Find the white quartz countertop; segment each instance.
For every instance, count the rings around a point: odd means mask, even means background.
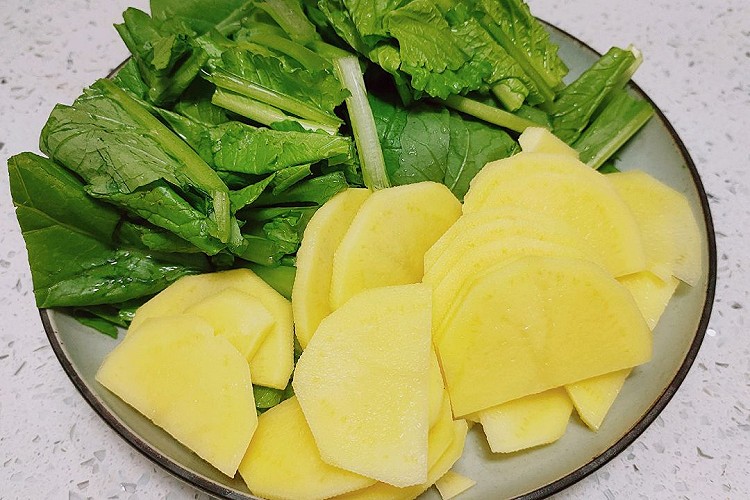
[[[708,331],[694,366],[672,401],[652,425],[637,441],[597,472],[559,494],[558,498],[750,498],[750,339],[747,335],[750,239],[747,233],[750,223],[750,1],[728,0],[718,2],[659,0],[570,0],[529,0],[533,12],[601,51],[632,43],[643,51],[645,60],[634,79],[666,114],[692,155],[709,196],[718,245],[718,279],[715,304]],[[22,151],[38,151],[39,132],[55,102],[70,103],[86,85],[106,74],[126,57],[126,50],[112,26],[128,5],[147,10],[146,0],[59,0],[3,0],[0,18],[0,284],[0,499],[157,498],[181,499],[206,497],[153,464],[113,432],[86,403],[63,372],[47,340],[34,303],[27,258],[9,194],[6,160]]]

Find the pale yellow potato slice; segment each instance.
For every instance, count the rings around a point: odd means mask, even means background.
[[[630,292],[598,266],[582,260],[558,257],[525,257],[498,268],[475,282],[454,314],[436,345],[455,416],[459,417],[529,395],[646,362],[651,357],[651,334]]]
[[[451,500],[472,487],[476,485],[476,481],[470,478],[460,474],[452,470],[450,470],[434,483],[443,500]]]
[[[433,339],[437,342],[444,332],[447,319],[454,313],[456,308],[471,288],[471,284],[492,268],[500,267],[519,258],[531,256],[555,256],[585,259],[586,255],[576,248],[555,243],[517,236],[509,236],[506,238],[490,241],[478,247],[467,249],[451,264],[450,268],[443,278],[434,282],[425,277],[425,282],[433,286]]]
[[[518,208],[515,215],[508,217],[508,210],[487,210],[463,215],[459,220],[444,236],[453,231],[455,227],[460,226],[460,234],[452,238],[450,242],[446,243],[440,254],[429,267],[425,266],[424,282],[436,283],[455,267],[457,261],[463,257],[465,253],[491,243],[504,243],[506,239],[519,237],[563,245],[576,250],[584,257],[605,267],[605,262],[594,252],[564,220]]]
[[[96,380],[227,476],[233,477],[256,428],[257,418],[250,374],[247,361],[225,337],[215,336],[212,326],[196,316],[182,316],[151,318],[130,331],[123,341],[107,356],[96,374]]]
[[[184,313],[200,317],[213,326],[216,335],[223,336],[248,360],[256,353],[260,345],[274,325],[274,318],[259,299],[234,288],[228,288],[187,308]]]
[[[564,435],[573,409],[573,405],[564,388],[555,388],[540,393],[527,396],[480,411],[478,417],[491,449],[494,453],[509,453],[554,442]]]
[[[448,471],[456,463],[463,453],[468,426],[465,420],[450,421],[443,427],[439,428],[440,432],[449,431],[444,434],[448,439],[444,446],[431,448],[430,459],[430,466],[426,481],[422,484],[401,488],[388,484],[380,482],[366,488],[336,497],[336,500],[413,500],[423,493]],[[433,450],[444,449],[442,453],[433,453]],[[432,438],[433,431],[439,429],[435,428],[430,432]]]
[[[464,214],[504,206],[519,206],[545,215],[570,227],[593,251],[613,276],[621,276],[646,269],[646,260],[641,239],[641,232],[631,210],[605,176],[569,156],[537,153],[521,153],[487,166],[475,178],[465,198]]]
[[[516,222],[516,226],[533,226],[537,224],[548,224],[547,218],[535,212],[516,206],[508,206],[470,214],[464,214],[425,252],[424,263],[425,275],[438,260],[446,249],[454,244],[454,240],[461,238],[468,232],[477,231],[477,227],[489,224],[508,224],[500,221]],[[483,229],[479,229],[480,234]]]
[[[304,349],[323,318],[332,312],[330,301],[331,280],[334,254],[361,205],[370,194],[370,190],[352,188],[337,194],[316,211],[306,227],[302,241],[297,253],[296,274],[292,292],[292,303],[295,325],[295,332],[300,345]]]
[[[445,390],[443,378],[438,359],[432,343],[430,347],[429,366],[429,393],[428,416],[429,427],[432,427],[437,421],[440,415],[440,412],[447,394]]]
[[[685,196],[642,171],[630,171],[610,174],[605,177],[625,201],[634,215],[641,232],[647,261],[647,268],[654,273],[665,267],[674,276],[690,285],[696,285],[702,272],[700,233],[699,228],[692,210]],[[662,280],[669,277],[661,275]]]
[[[372,288],[421,282],[424,272],[423,255],[443,233],[456,221],[461,213],[461,205],[445,185],[432,182],[421,182],[377,191],[370,195],[360,208],[334,255],[333,272],[331,279],[331,306],[335,310],[359,292]]]
[[[545,128],[537,127],[527,127],[519,137],[518,141],[523,152],[544,153],[569,156],[578,159],[580,154],[574,149]]]
[[[469,213],[488,208],[494,197],[504,189],[505,184],[525,178],[529,175],[541,172],[549,174],[565,174],[581,168],[592,170],[573,156],[538,152],[522,152],[509,157],[487,163],[472,180],[468,191],[464,198],[463,213]]]
[[[593,430],[599,429],[630,372],[630,368],[575,383],[565,386],[568,394],[575,406],[577,412],[582,421]],[[645,271],[618,278],[619,282],[623,284],[630,292],[650,329],[653,330],[677,287],[679,280],[669,275],[666,281],[649,271]]]
[[[363,488],[374,484],[375,480],[327,464],[322,459],[296,397],[292,397],[267,411],[258,418],[258,426],[239,468],[239,472],[253,494],[272,500],[320,500]]]
[[[679,282],[674,276],[667,275],[664,280],[650,270],[619,277],[618,281],[622,284],[629,290],[651,330],[654,330],[659,320],[676,290]]]
[[[589,428],[595,431],[599,429],[632,369],[627,368],[570,384],[565,386],[568,395],[573,403],[580,418]]]
[[[406,486],[423,483],[427,479],[428,465],[427,460],[430,377],[431,315],[431,294],[428,285],[412,284],[370,289],[356,295],[322,321],[296,366],[293,387],[324,461],[332,465],[397,486]]]
[[[256,353],[249,362],[254,384],[281,389],[286,388],[293,369],[294,328],[291,303],[249,269],[235,269],[233,270],[182,277],[144,304],[137,310],[130,329],[136,328],[148,318],[181,314],[188,308],[228,288],[234,288],[258,299],[274,318],[274,325],[260,345]]]

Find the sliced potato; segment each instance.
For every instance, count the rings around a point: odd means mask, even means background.
[[[661,269],[665,268],[674,276],[690,285],[696,285],[702,272],[700,234],[697,222],[686,197],[643,171],[629,171],[610,174],[605,177],[614,187],[630,208],[641,231],[647,262],[647,269],[657,273]],[[660,275],[665,281],[670,276]]]
[[[430,340],[431,294],[428,286],[420,284],[369,289],[357,295],[324,319],[297,363],[293,386],[323,459],[329,464],[397,486],[420,484],[426,480],[428,468],[427,458],[430,379]]]
[[[581,420],[590,428],[595,431],[599,429],[604,419],[619,393],[631,370],[631,368],[616,371],[566,385],[565,388]]]
[[[425,282],[433,285],[433,337],[436,342],[443,334],[447,320],[455,311],[457,306],[462,303],[463,298],[471,288],[473,282],[491,269],[497,268],[522,257],[533,256],[551,256],[568,257],[582,259],[586,256],[574,248],[554,243],[521,237],[509,237],[466,250],[450,267],[444,278],[436,282],[432,282],[425,278]]]
[[[566,389],[581,419],[593,430],[599,429],[630,372],[630,368],[567,385]],[[671,276],[665,281],[649,271],[645,271],[618,278],[619,282],[623,284],[631,293],[650,329],[654,329],[666,307],[678,284],[678,280]]]
[[[511,211],[505,210],[487,210],[464,215],[445,234],[451,233],[455,227],[460,227],[461,232],[450,241],[444,244],[440,254],[429,267],[425,266],[424,282],[435,283],[445,276],[466,253],[488,244],[504,243],[508,238],[523,238],[552,243],[572,248],[589,260],[605,266],[605,262],[593,251],[565,221],[552,218],[521,208]]]
[[[249,443],[257,424],[257,419],[250,374],[247,361],[225,337],[215,336],[212,326],[196,316],[180,316],[151,318],[130,331],[123,341],[107,356],[96,374],[96,380],[227,476],[233,477]]]
[[[428,416],[429,426],[432,427],[437,421],[440,416],[441,409],[447,396],[441,371],[438,359],[433,346],[431,344],[430,348],[429,371],[429,397]]]
[[[464,420],[446,421],[446,426],[439,429],[441,433],[448,431],[444,435],[448,440],[445,446],[431,448],[431,450],[443,449],[443,453],[430,453],[430,466],[427,479],[424,483],[408,487],[399,488],[392,485],[380,482],[366,488],[337,497],[336,500],[411,500],[419,496],[448,471],[456,463],[463,453],[468,426]],[[432,441],[433,430],[438,430],[436,426],[430,433]]]
[[[296,397],[292,397],[267,411],[258,418],[258,426],[239,468],[239,472],[250,490],[256,495],[272,500],[294,499],[299,500],[320,500],[363,488],[375,483],[375,480],[329,465],[322,460],[319,452]]]
[[[578,159],[580,154],[574,149],[545,128],[537,127],[529,127],[519,136],[518,140],[523,152],[534,153],[543,153],[569,156]]]
[[[211,324],[214,329],[215,334],[226,337],[248,361],[257,351],[260,345],[274,325],[274,318],[259,299],[234,288],[227,288],[186,309],[185,314],[198,316]]]
[[[476,485],[476,481],[468,477],[462,475],[452,470],[450,470],[434,483],[443,500],[450,500],[452,499]]]
[[[331,306],[335,310],[360,291],[372,288],[421,282],[424,272],[423,256],[429,247],[454,223],[461,213],[461,204],[444,185],[432,182],[421,182],[377,191],[370,195],[362,205],[335,253],[331,281]]]
[[[651,330],[655,328],[668,303],[676,290],[679,282],[677,279],[669,275],[664,279],[649,271],[644,271],[618,278],[618,281],[621,283],[629,290]]]
[[[459,417],[532,394],[646,362],[651,357],[651,334],[632,297],[626,289],[599,267],[586,261],[559,257],[526,257],[498,268],[476,281],[448,322],[445,333],[435,342],[455,416]]]
[[[496,453],[509,453],[545,444],[552,443],[564,435],[573,409],[573,405],[564,388],[555,388],[536,394],[523,397],[479,412],[478,417],[492,451]]]
[[[295,325],[295,332],[300,345],[304,349],[323,318],[332,312],[330,301],[331,279],[334,254],[361,205],[370,194],[369,190],[352,188],[337,194],[316,211],[306,227],[302,241],[297,253],[296,274],[292,292],[292,303]]]
[[[486,166],[475,179],[465,198],[464,214],[504,206],[519,206],[543,214],[551,219],[567,225],[591,248],[613,276],[620,276],[644,270],[646,262],[640,230],[630,209],[603,175],[571,157],[538,153],[521,153]]]
[[[144,304],[137,310],[131,325],[131,330],[136,328],[148,318],[180,314],[190,307],[203,301],[212,296],[229,288],[234,288],[258,299],[274,318],[274,325],[250,361],[250,370],[255,384],[281,389],[287,386],[293,368],[294,328],[291,303],[249,269],[234,269],[234,270],[182,277]]]

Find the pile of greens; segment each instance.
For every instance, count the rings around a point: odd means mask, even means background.
[[[652,109],[623,88],[641,61],[637,50],[613,48],[572,82],[563,83],[568,71],[548,33],[522,0],[405,0],[374,2],[351,0],[214,0],[208,9],[202,0],[151,0],[151,14],[129,8],[116,28],[132,55],[113,78],[95,81],[72,105],[56,105],[42,131],[39,146],[46,157],[24,152],[9,160],[11,191],[27,246],[38,307],[67,308],[82,321],[112,335],[128,324],[136,307],[181,276],[236,267],[250,267],[288,298],[294,276],[295,256],[307,222],[318,207],[349,185],[374,189],[428,180],[444,183],[461,199],[473,177],[485,163],[518,152],[517,134],[529,126],[545,126],[574,148],[592,168],[609,167],[606,162],[651,117]]]

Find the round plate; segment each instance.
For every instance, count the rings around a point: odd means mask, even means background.
[[[694,288],[681,284],[654,332],[654,356],[651,362],[635,369],[627,381],[599,431],[594,434],[574,416],[564,437],[553,444],[508,455],[492,455],[478,426],[469,433],[464,454],[454,469],[476,480],[478,484],[461,496],[465,500],[522,496],[540,498],[561,490],[596,470],[634,441],[653,421],[675,393],[695,358],[706,329],[713,301],[716,276],[716,257],[715,240],[707,199],[696,168],[684,146],[663,114],[655,106],[656,115],[619,154],[618,168],[624,170],[640,168],[686,195],[698,220],[701,231],[703,272],[700,282]],[[76,387],[102,418],[126,440],[150,459],[185,481],[215,496],[242,499],[254,499],[240,479],[229,479],[199,458],[95,381],[95,374],[103,359],[119,341],[94,332],[65,314],[52,310],[41,310],[41,317],[50,342],[59,360]],[[560,46],[561,57],[569,65],[573,77],[594,62],[599,55],[580,41],[549,25],[553,40]],[[643,91],[631,83],[631,91],[650,101]],[[425,498],[440,498],[431,490],[424,494]]]

